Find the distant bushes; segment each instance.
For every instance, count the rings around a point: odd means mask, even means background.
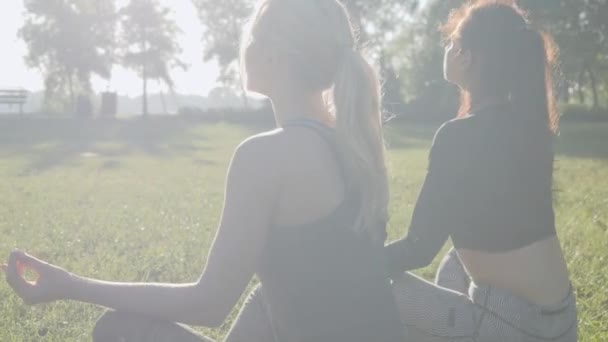
[[[186,107],[181,107],[178,111],[178,115],[183,118],[196,121],[213,122],[217,122],[221,121],[234,123],[247,124],[270,124],[274,123],[274,116],[271,108],[267,107],[263,107],[259,109],[248,110],[226,109],[204,109],[188,106]]]
[[[458,110],[458,98],[454,94],[437,92],[432,96],[421,97],[408,103],[385,109],[385,117],[395,121],[427,123],[440,123],[455,118]],[[190,120],[210,122],[218,122],[222,121],[234,123],[249,124],[274,124],[274,118],[272,109],[267,106],[258,109],[251,110],[223,109],[203,109],[195,107],[181,107],[178,112],[180,117]],[[591,122],[608,121],[608,109],[604,108],[593,109],[587,106],[572,104],[565,104],[560,107],[563,122]]]
[[[409,102],[401,106],[392,108],[387,108],[388,115],[394,115],[394,119],[398,121],[429,123],[440,123],[455,118],[457,114],[459,105],[459,95],[456,88],[437,81],[437,83],[430,84],[422,94]]]
[[[458,110],[458,101],[453,98],[443,98],[439,97],[434,99],[419,99],[411,102],[403,106],[399,111],[395,113],[396,120],[403,121],[436,123],[449,120],[455,117]],[[608,108],[593,108],[588,106],[575,104],[564,104],[560,106],[561,122],[608,122]]]
[[[600,108],[592,108],[588,106],[576,104],[564,104],[561,109],[562,113],[562,121],[567,122],[591,122],[608,121],[608,109],[599,107]]]

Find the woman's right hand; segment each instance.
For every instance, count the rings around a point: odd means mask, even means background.
[[[71,286],[73,277],[70,273],[63,269],[35,258],[21,251],[16,250],[11,253],[7,265],[2,265],[2,269],[6,274],[6,279],[8,283],[19,297],[28,305],[32,305],[66,299]],[[26,270],[31,270],[39,277],[34,281],[29,281],[25,279],[25,274]]]

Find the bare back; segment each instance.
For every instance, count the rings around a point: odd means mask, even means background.
[[[327,216],[337,208],[344,199],[344,185],[340,170],[334,155],[327,142],[315,131],[305,127],[290,127],[288,132],[283,132],[285,144],[289,145],[290,153],[285,155],[283,182],[275,216],[275,224],[282,227],[299,225],[309,223]]]
[[[458,249],[458,254],[464,266],[474,282],[484,284],[500,284],[501,287],[538,305],[549,305],[561,301],[568,295],[570,288],[567,267],[557,237],[553,236],[516,250],[498,253],[492,253],[463,249]]]

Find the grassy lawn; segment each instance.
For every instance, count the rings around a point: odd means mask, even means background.
[[[262,128],[233,126],[228,124],[194,124],[170,119],[155,119],[148,122],[96,122],[54,121],[36,122],[0,121],[0,260],[16,246],[82,275],[112,280],[177,282],[194,280],[199,275],[220,214],[225,173],[231,152],[241,139]],[[580,341],[608,341],[608,239],[608,124],[566,124],[559,139],[556,169],[556,210],[558,229],[570,268],[579,306]],[[4,282],[0,280],[0,341],[89,341],[92,325],[103,310],[89,305],[59,303],[27,308],[12,293]],[[392,194],[390,236],[395,238],[403,234],[409,220],[426,166],[426,155],[435,127],[415,125],[389,125],[387,129],[391,148]],[[228,326],[205,333],[217,338],[223,337]],[[420,272],[426,276],[432,276],[431,267]]]

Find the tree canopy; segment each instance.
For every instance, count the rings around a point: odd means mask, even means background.
[[[148,79],[154,79],[161,80],[172,89],[173,83],[170,70],[177,67],[186,68],[185,64],[178,57],[182,50],[177,42],[177,35],[181,32],[174,20],[170,18],[170,9],[161,5],[158,0],[131,0],[126,6],[119,11],[120,19],[120,27],[119,52],[121,64],[126,67],[135,70],[143,80],[142,87],[143,91],[142,104],[142,111],[144,116],[148,116],[147,95],[147,85]]]
[[[181,51],[176,39],[180,31],[171,14],[169,3],[163,6],[160,0],[130,0],[122,9],[117,9],[116,0],[25,0],[25,22],[19,33],[29,49],[25,58],[28,65],[40,69],[45,77],[47,98],[70,99],[64,103],[74,104],[74,95],[91,92],[91,75],[110,77],[113,64],[119,64],[136,71],[142,78],[143,93],[147,93],[147,79],[159,80],[172,87],[171,69],[185,66],[179,58]],[[455,92],[443,80],[441,66],[443,48],[438,28],[454,8],[462,4],[465,0],[343,0],[359,33],[360,41],[382,70],[385,81],[385,93],[393,105],[402,101],[451,105]],[[564,101],[575,101],[594,106],[607,105],[608,93],[608,0],[518,0],[523,7],[529,9],[535,23],[549,31],[555,38],[561,50],[561,96]],[[255,0],[191,0],[197,10],[204,32],[201,38],[201,59],[217,61],[220,67],[219,81],[230,86],[238,84],[238,54],[242,29],[255,4]]]
[[[25,60],[28,66],[40,69],[44,76],[47,99],[65,99],[56,103],[47,102],[47,106],[63,109],[74,104],[76,94],[83,92],[90,92],[91,88],[90,78],[93,73],[108,79],[114,61],[115,23],[115,0],[26,0],[24,3],[26,11],[24,24],[20,30],[19,35],[26,43],[28,50]]]

